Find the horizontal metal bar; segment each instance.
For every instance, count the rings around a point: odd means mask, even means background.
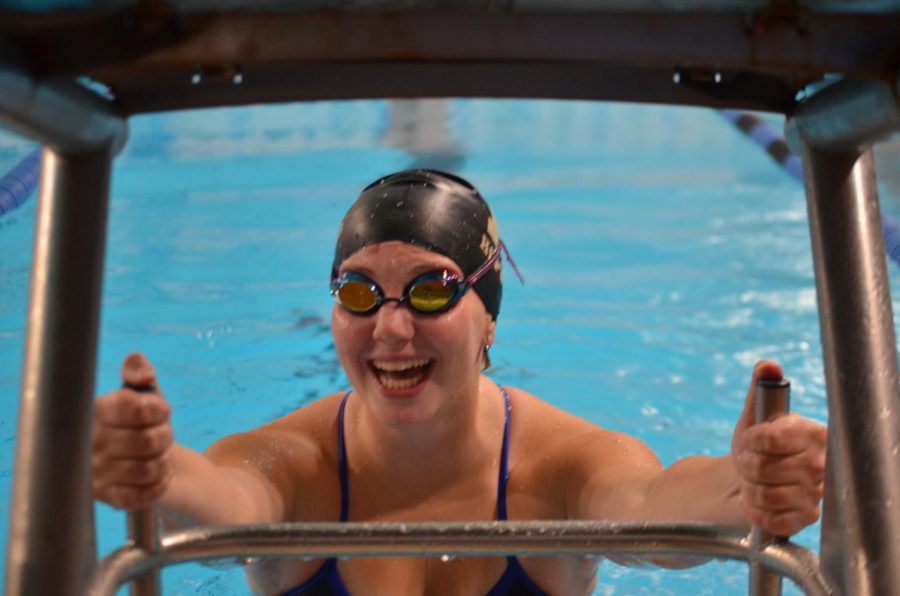
[[[471,556],[540,555],[544,556],[620,554],[643,555],[703,555],[756,562],[791,579],[808,594],[825,596],[833,592],[818,569],[818,557],[808,550],[790,543],[768,545],[758,553],[752,549],[748,536],[740,530],[699,524],[582,522],[578,521],[531,521],[527,522],[385,523],[296,523],[261,526],[229,526],[201,527],[164,534],[159,555],[154,555],[133,547],[120,549],[101,562],[88,590],[90,596],[112,595],[117,587],[150,569],[187,561],[248,557],[271,558],[299,558],[406,556]]]
[[[891,83],[879,80],[843,80],[828,86],[801,103],[793,115],[785,124],[786,138],[792,150],[797,154],[803,154],[803,142],[813,149],[828,152],[856,151],[877,141],[883,140],[900,131],[900,76]]]
[[[125,57],[134,52],[132,60],[100,53],[71,54],[62,41],[90,46],[87,36],[103,27],[122,32],[121,20],[69,24],[60,40],[49,37],[62,26],[49,24],[21,38],[44,70],[78,66],[101,80],[130,71],[159,72],[183,67],[244,65],[278,62],[384,60],[453,61],[511,60],[516,61],[576,60],[640,66],[701,66],[726,70],[747,69],[820,76],[824,72],[862,71],[882,74],[891,68],[900,22],[875,16],[844,17],[833,15],[810,16],[802,25],[789,19],[752,21],[745,12],[711,11],[703,13],[604,11],[525,13],[482,10],[454,10],[445,7],[414,11],[313,11],[273,13],[213,11],[175,20],[174,16],[136,17],[143,26],[132,32],[142,43],[123,49]]]
[[[303,11],[308,10],[406,10],[429,9],[436,6],[470,9],[513,11],[537,11],[541,10],[595,12],[625,10],[680,12],[700,10],[741,11],[765,10],[773,4],[772,0],[521,0],[512,1],[482,0],[369,0],[362,2],[350,0],[205,0],[179,0],[178,9],[182,11],[198,11],[223,9],[256,11],[287,10]],[[896,0],[817,0],[805,4],[804,9],[811,12],[860,13],[875,13],[897,11]],[[44,0],[37,9],[30,7],[22,0],[12,5],[37,13],[55,9],[72,9],[72,0]],[[139,4],[139,0],[104,0],[94,2],[96,9],[104,10],[133,7]],[[92,8],[89,1],[81,10],[88,10]]]
[[[183,13],[183,4],[150,3],[161,10],[135,10],[131,13],[89,13],[61,18],[16,15],[0,20],[0,35],[13,39],[28,57],[31,70],[43,77],[85,75],[110,87],[123,114],[263,102],[380,97],[546,97],[657,102],[789,112],[794,108],[796,91],[833,72],[860,79],[882,77],[896,67],[900,20],[867,14],[851,15],[819,14],[802,11],[611,11],[586,5],[582,11],[520,10],[510,2],[489,2],[490,6],[472,10],[448,1],[408,10],[355,10],[352,0],[339,10],[301,10],[286,2],[280,12],[242,11],[219,6],[215,11]]]
[[[127,138],[127,123],[111,106],[86,89],[73,82],[37,81],[17,59],[15,49],[7,46],[0,46],[0,122],[24,135],[60,152],[70,154],[84,153],[112,147],[115,155],[124,145]]]
[[[615,65],[569,62],[517,63],[513,62],[439,63],[399,62],[271,64],[242,70],[243,84],[234,84],[230,78],[209,77],[196,84],[191,84],[191,71],[184,71],[183,76],[170,73],[147,73],[133,80],[139,88],[127,82],[120,89],[119,99],[134,113],[219,106],[311,100],[431,97],[461,97],[589,99],[642,102],[652,101],[689,105],[706,105],[717,108],[732,107],[753,110],[771,110],[792,100],[793,91],[778,78],[745,72],[722,84],[691,81],[691,69],[685,69],[682,83],[674,83],[672,69],[628,68]],[[168,89],[168,94],[150,92],[151,88]],[[207,72],[201,69],[194,73],[204,78]]]

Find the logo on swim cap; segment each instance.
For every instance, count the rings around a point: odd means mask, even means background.
[[[488,258],[493,255],[494,251],[499,250],[499,233],[495,218],[490,214],[488,218],[486,229],[484,235],[483,233],[480,247],[485,257]],[[502,276],[502,266],[501,261],[498,257],[492,268]]]

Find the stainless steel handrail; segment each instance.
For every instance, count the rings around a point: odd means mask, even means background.
[[[764,423],[777,414],[787,413],[789,409],[790,383],[785,379],[759,379],[756,384],[755,405],[755,423]],[[757,562],[751,562],[748,592],[750,596],[777,596],[781,594],[781,576],[766,569],[764,565]],[[787,539],[766,533],[755,526],[751,531],[750,539],[752,548],[758,551],[764,550],[768,546],[783,543]]]
[[[152,569],[188,561],[252,557],[269,558],[299,558],[406,556],[461,556],[626,554],[637,555],[707,555],[717,558],[743,560],[759,564],[791,579],[808,594],[819,596],[833,594],[832,589],[819,570],[818,557],[809,550],[791,543],[768,545],[755,552],[748,535],[740,530],[702,524],[676,523],[622,523],[575,521],[528,521],[516,522],[349,523],[293,523],[246,526],[208,526],[167,533],[162,536],[158,555],[133,546],[119,549],[100,562],[87,591],[88,596],[111,596],[117,587]]]
[[[816,150],[829,152],[842,151],[861,151],[873,143],[890,137],[900,131],[900,76],[889,82],[880,80],[842,80],[825,87],[800,104],[793,115],[785,123],[785,136],[793,152],[799,155],[803,155],[804,143]]]

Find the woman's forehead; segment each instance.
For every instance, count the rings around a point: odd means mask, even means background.
[[[460,267],[450,258],[439,253],[402,241],[388,241],[367,246],[361,249],[346,259],[340,266],[341,271],[353,269],[366,269],[374,272],[440,268],[453,270],[457,272],[461,271]]]

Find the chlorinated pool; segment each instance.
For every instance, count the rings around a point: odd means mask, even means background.
[[[220,436],[255,426],[347,385],[331,343],[327,284],[337,223],[362,186],[382,174],[415,164],[456,170],[476,184],[494,208],[502,236],[527,281],[521,286],[508,274],[490,373],[499,383],[521,387],[598,424],[638,435],[668,464],[685,455],[726,453],[754,362],[763,356],[780,360],[793,383],[793,410],[824,422],[826,406],[805,201],[801,187],[718,114],[711,110],[574,102],[455,100],[434,102],[330,102],[164,114],[133,119],[130,140],[114,168],[98,374],[98,392],[117,386],[119,362],[131,350],[145,351],[157,367],[163,389],[173,405],[176,438],[200,450]],[[8,512],[35,201],[0,218],[0,502]],[[597,594],[746,594],[746,567],[739,563],[715,563],[681,572],[626,568],[603,564]],[[187,565],[165,571],[165,594],[245,594],[242,571]],[[124,517],[103,506],[98,507],[98,536],[102,553],[124,541]],[[33,147],[6,134],[0,138],[0,174]],[[798,536],[798,543],[818,549],[817,525]],[[9,520],[3,515],[0,536],[5,541]]]

